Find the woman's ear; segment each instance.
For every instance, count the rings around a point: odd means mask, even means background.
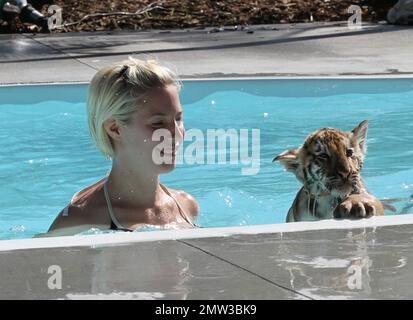
[[[297,170],[299,166],[298,155],[299,151],[299,147],[298,149],[287,150],[283,152],[279,155],[274,158],[273,161],[278,161],[283,165],[286,170],[291,172],[296,173]]]
[[[368,125],[368,120],[365,120],[362,122],[356,127],[352,130],[353,138],[354,143],[359,146],[360,149],[364,156],[365,153],[366,155],[367,148],[366,139],[367,141]]]
[[[114,140],[120,141],[120,125],[117,120],[112,117],[111,117],[105,121],[103,125],[105,130],[110,137]]]

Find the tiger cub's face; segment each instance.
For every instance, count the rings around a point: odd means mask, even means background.
[[[343,198],[352,192],[361,178],[360,174],[366,152],[366,140],[368,128],[368,122],[364,121],[350,132],[343,132],[337,129],[328,128],[324,128],[310,134],[300,148],[285,151],[274,159],[280,161],[288,171],[293,172],[301,183],[314,195],[325,193],[330,193],[334,196]]]

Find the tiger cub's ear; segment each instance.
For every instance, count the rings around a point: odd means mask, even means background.
[[[284,166],[287,171],[290,171],[295,173],[299,165],[298,158],[297,158],[299,151],[299,149],[293,149],[291,150],[287,150],[283,152],[274,158],[273,161],[278,161]]]
[[[354,142],[358,145],[363,155],[366,153],[367,149],[367,144],[366,144],[368,129],[368,120],[365,120],[362,122],[356,127],[352,130],[353,138]]]

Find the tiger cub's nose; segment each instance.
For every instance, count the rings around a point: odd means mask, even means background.
[[[347,180],[349,178],[351,171],[352,170],[345,168],[338,170],[337,173],[341,178],[343,180]]]

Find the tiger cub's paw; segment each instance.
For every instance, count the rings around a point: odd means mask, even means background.
[[[374,202],[374,198],[369,195],[354,194],[346,198],[337,208],[334,214],[335,218],[347,218],[354,219],[367,218],[376,215],[376,210]]]

